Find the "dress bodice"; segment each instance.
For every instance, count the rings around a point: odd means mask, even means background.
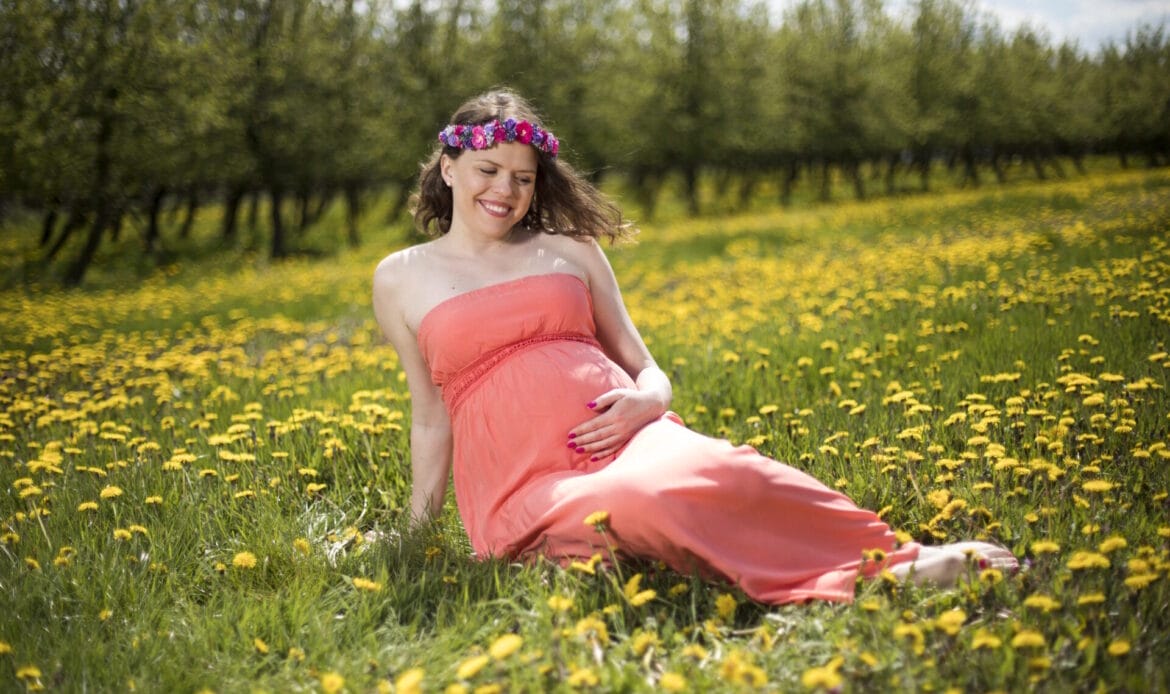
[[[433,382],[444,389],[444,397],[451,406],[453,398],[448,398],[450,387],[473,378],[476,371],[489,369],[492,363],[518,347],[552,339],[572,339],[593,342],[595,329],[591,297],[584,281],[572,274],[559,272],[528,276],[487,286],[458,295],[442,302],[425,315],[419,327],[417,336],[421,352],[429,367]]]

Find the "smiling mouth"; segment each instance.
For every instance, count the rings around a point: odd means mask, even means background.
[[[499,217],[506,217],[511,210],[510,206],[502,204],[484,201],[480,201],[480,205],[491,215]]]

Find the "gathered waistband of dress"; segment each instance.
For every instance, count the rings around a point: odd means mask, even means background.
[[[569,341],[577,342],[599,347],[597,340],[592,336],[577,332],[561,332],[538,335],[510,344],[484,355],[461,371],[444,385],[442,389],[443,398],[449,411],[453,413],[473,387],[477,383],[505,359],[519,352],[548,342]]]

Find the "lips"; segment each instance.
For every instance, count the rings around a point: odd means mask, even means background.
[[[490,202],[481,200],[479,203],[482,208],[489,214],[493,216],[503,218],[508,216],[512,210],[511,206],[499,203]]]

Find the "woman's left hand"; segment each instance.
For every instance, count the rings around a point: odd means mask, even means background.
[[[595,461],[614,454],[631,439],[634,434],[647,424],[664,414],[666,409],[661,397],[654,392],[628,388],[618,388],[606,392],[585,406],[595,411],[596,415],[568,432],[567,446]]]

